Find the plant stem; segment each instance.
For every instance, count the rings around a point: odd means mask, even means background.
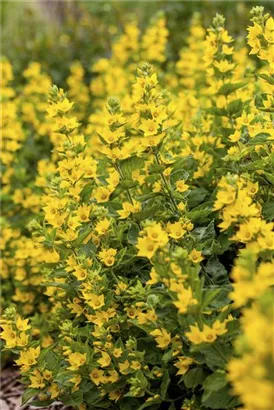
[[[118,164],[113,163],[114,168],[116,169],[119,174],[122,181],[124,181],[125,180],[121,169],[120,168],[119,164],[117,163]],[[130,192],[128,188],[125,188],[127,195],[131,204],[134,205],[133,199]],[[141,232],[142,228],[139,222],[140,221],[136,221],[138,228]]]
[[[168,183],[163,173],[160,170],[161,177],[163,181],[165,187],[167,191],[173,205],[174,209],[177,214],[179,213],[179,208],[178,210],[177,204],[173,196]],[[157,151],[155,149],[154,154],[155,158],[158,165],[161,165]]]

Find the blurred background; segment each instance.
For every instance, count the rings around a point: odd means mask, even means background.
[[[20,76],[30,61],[39,61],[42,65],[43,69],[50,74],[56,84],[63,86],[69,71],[69,66],[73,60],[81,61],[88,77],[91,65],[100,57],[108,57],[110,53],[111,42],[121,33],[126,22],[137,17],[141,27],[145,27],[153,15],[158,12],[164,12],[167,19],[167,25],[170,31],[170,37],[168,53],[169,59],[176,59],[180,48],[184,46],[187,32],[193,12],[199,12],[205,27],[209,26],[216,12],[225,15],[230,32],[242,36],[247,36],[244,28],[248,25],[250,9],[255,5],[263,5],[267,11],[274,12],[274,1],[214,1],[210,0],[198,1],[172,1],[168,0],[158,1],[151,0],[143,1],[115,1],[53,0],[41,0],[23,1],[1,0],[2,44],[2,55],[7,57],[13,65],[16,79],[20,82]]]

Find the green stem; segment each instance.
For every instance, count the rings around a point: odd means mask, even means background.
[[[119,174],[122,181],[124,181],[125,180],[121,169],[120,168],[119,163],[115,164],[114,162],[113,165],[113,166]],[[125,188],[127,195],[131,204],[134,205],[133,199],[130,192],[128,188]],[[139,222],[137,221],[136,221],[138,228],[141,232],[142,228]]]
[[[116,169],[120,176],[122,181],[124,181],[125,180],[121,170],[118,163],[116,164],[118,165],[114,165],[115,169]],[[128,198],[132,205],[134,204],[133,199],[130,192],[128,188],[125,188],[125,189],[127,193]]]
[[[173,205],[174,209],[176,213],[180,213],[175,200],[173,196],[168,183],[163,173],[160,170],[160,174],[163,181],[165,187],[167,191]],[[154,155],[157,163],[159,165],[161,165],[157,151],[154,151]]]

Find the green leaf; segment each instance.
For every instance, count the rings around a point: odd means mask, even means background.
[[[239,114],[242,110],[244,105],[242,101],[243,100],[237,99],[233,101],[232,101],[228,104],[227,111],[227,113],[231,116],[236,115],[234,114]]]
[[[165,165],[153,164],[151,164],[149,168],[150,173],[161,173],[165,171],[166,167]]]
[[[109,403],[108,399],[107,401],[101,396],[100,392],[97,387],[93,387],[86,393],[84,393],[84,395],[82,399],[82,402],[86,402],[89,405],[100,408],[107,408],[109,407]]]
[[[273,185],[274,185],[274,175],[270,174],[271,173],[264,172],[264,174],[267,180]]]
[[[155,307],[159,304],[160,299],[159,295],[152,293],[148,295],[147,299],[147,303],[150,307],[154,308]],[[154,291],[154,290],[155,289],[151,290]]]
[[[27,388],[24,392],[22,396],[21,404],[22,406],[28,402],[31,398],[36,396],[39,391],[38,390],[38,389],[31,388]]]
[[[148,402],[146,402],[136,409],[138,410],[142,410],[149,407],[153,406],[153,409],[154,410],[158,409],[160,407],[158,406],[154,406],[156,404],[160,404],[162,400],[160,397],[156,397],[158,398],[153,398]]]
[[[265,161],[263,160],[257,160],[255,161],[244,163],[239,164],[240,168],[244,169],[245,171],[248,170],[254,171],[256,170],[260,170],[264,169],[265,165]]]
[[[269,137],[269,135],[267,134],[259,134],[257,135],[253,138],[249,139],[249,142],[248,140],[247,145],[260,145],[265,143]]]
[[[189,174],[186,170],[182,169],[176,169],[171,173],[170,178],[171,183],[174,184],[178,181],[181,180],[187,180],[189,176]]]
[[[119,410],[131,410],[137,408],[137,407],[140,403],[138,399],[134,399],[133,397],[124,397],[119,403]]]
[[[160,197],[158,196],[163,196],[163,194],[161,192],[159,193],[150,192],[149,194],[139,195],[141,196],[136,195],[135,197],[137,201],[142,202],[149,200],[153,198]]]
[[[169,362],[171,360],[173,353],[173,349],[170,349],[166,351],[162,357],[162,361],[165,363]]]
[[[194,368],[196,369],[191,369],[183,376],[183,380],[186,387],[190,389],[193,389],[199,385],[201,385],[206,377],[207,374],[206,374],[202,368]]]
[[[269,76],[265,74],[258,74],[259,77],[267,81],[269,84],[274,85],[274,78],[273,74],[272,76]]]
[[[264,204],[263,205],[262,209],[262,213],[264,217],[267,221],[273,221],[274,219],[274,201],[269,201]]]
[[[144,359],[147,364],[157,365],[162,363],[162,354],[160,350],[159,349],[155,349],[153,342],[152,344],[152,339],[151,337],[148,337],[144,338],[139,338],[137,341],[138,351],[144,351],[145,353]]]
[[[95,183],[88,183],[90,184],[86,184],[82,191],[81,191],[80,196],[82,200],[82,201],[86,202],[90,199],[94,184]]]
[[[139,233],[139,229],[137,224],[132,224],[129,229],[127,235],[128,243],[135,245],[137,242],[138,235]]]
[[[231,299],[229,298],[229,294],[232,290],[232,286],[228,280],[227,284],[224,284],[219,287],[219,291],[217,295],[215,295],[215,297],[210,303],[210,309],[218,310],[231,303]]]
[[[90,226],[86,226],[82,232],[80,234],[76,240],[74,241],[73,242],[74,247],[79,247],[87,236],[91,233],[92,229]]]
[[[188,205],[191,210],[195,207],[202,203],[208,194],[208,192],[206,189],[202,188],[194,188],[188,195],[187,199]]]
[[[264,101],[268,100],[266,99],[272,94],[266,93],[260,93],[255,96],[255,101],[256,109],[257,107],[260,111],[267,112],[272,112],[274,111],[272,107],[268,108],[265,108],[264,105]]]
[[[218,410],[223,409],[228,409],[233,408],[238,405],[240,404],[239,400],[237,397],[233,397],[230,393],[231,389],[229,386],[226,386],[221,389],[217,391],[208,392],[203,395],[202,399],[202,403],[207,407]]]
[[[217,289],[212,289],[206,290],[204,296],[203,294],[202,308],[206,308],[218,295],[221,291],[221,289],[219,288]]]
[[[219,368],[224,368],[227,364],[231,356],[232,352],[232,346],[231,346],[227,344],[226,345],[218,342],[214,342],[213,344],[201,346],[199,348],[200,353],[204,354],[205,358],[205,361],[209,368],[213,370],[214,371]]]
[[[59,368],[60,360],[56,354],[51,351],[48,351],[44,358],[44,363],[46,364],[46,368],[51,371],[57,371]]]
[[[55,400],[50,399],[49,400],[43,401],[39,400],[35,400],[31,402],[31,406],[35,408],[35,407],[40,408],[45,408],[45,407],[49,408],[50,406],[54,401]]]
[[[209,278],[211,279],[214,284],[221,285],[228,282],[229,280],[228,274],[225,268],[219,260],[218,258],[213,258],[208,261],[204,269]]]
[[[246,83],[244,82],[239,82],[237,83],[233,83],[235,84],[229,83],[225,84],[219,89],[218,93],[222,95],[228,96],[231,93],[243,87]]]
[[[136,156],[134,156],[121,161],[120,165],[123,176],[127,179],[131,179],[132,177],[132,172],[138,169],[142,169],[143,167],[144,161],[143,159]]]
[[[194,235],[198,242],[203,242],[209,239],[213,239],[215,236],[216,235],[214,225],[214,220],[213,220],[205,227],[201,227],[197,228],[192,231],[193,237]]]
[[[137,221],[141,221],[151,217],[152,215],[153,217],[158,210],[160,206],[160,203],[156,203],[156,204],[148,208],[145,208],[143,211],[133,214],[133,218],[137,220]]]
[[[137,182],[132,180],[133,179],[130,179],[126,180],[122,180],[119,184],[119,186],[123,188],[124,189],[128,189],[138,186],[138,183]]]
[[[163,400],[164,399],[166,398],[167,391],[170,383],[170,379],[168,370],[166,368],[163,372],[162,382],[161,383],[160,390],[160,394]]]
[[[211,108],[207,108],[206,111],[207,112],[210,114],[216,115],[219,116],[224,116],[226,113],[227,112],[223,109],[216,107],[209,107]]]
[[[224,387],[228,384],[228,379],[227,381],[225,373],[226,372],[217,370],[217,371],[206,378],[203,384],[203,389],[204,387],[205,394],[212,391],[217,391]]]
[[[201,224],[205,219],[206,221],[206,217],[210,215],[212,212],[212,208],[213,202],[206,202],[200,205],[199,205],[188,212],[186,212],[187,217],[193,222],[199,221]]]
[[[63,403],[68,406],[72,406],[75,407],[83,403],[83,391],[81,390],[79,390],[69,395],[65,395],[61,397]]]

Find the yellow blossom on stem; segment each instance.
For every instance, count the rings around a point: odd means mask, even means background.
[[[170,332],[169,334],[166,330],[167,329],[162,328],[161,329],[157,329],[149,333],[156,339],[157,345],[159,348],[164,349],[170,344],[171,340]]]

